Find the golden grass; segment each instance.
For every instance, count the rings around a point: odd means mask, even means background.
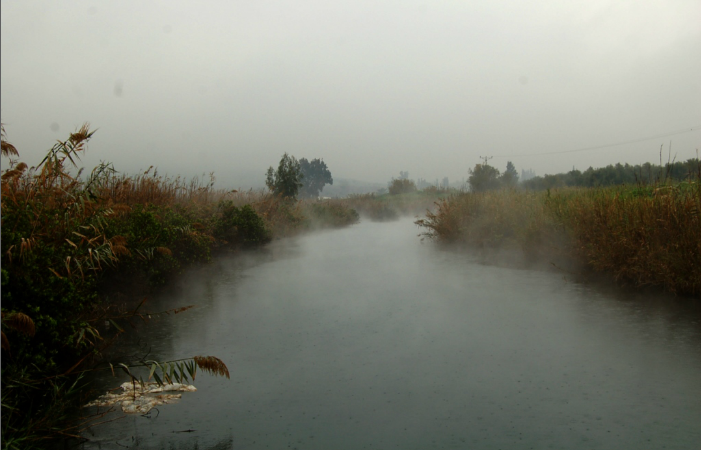
[[[575,250],[591,267],[598,271],[612,274],[615,279],[642,285],[662,286],[672,292],[699,295],[701,290],[701,189],[697,182],[684,185],[652,188],[639,192],[626,188],[583,190],[574,195],[553,196],[549,201],[549,210],[570,232]]]
[[[543,244],[545,235],[556,232],[556,224],[546,213],[542,194],[507,190],[479,193],[461,193],[439,201],[435,212],[428,212],[425,219],[418,220],[416,224],[427,229],[425,236],[448,242],[460,242],[470,246],[485,247],[495,247],[507,245],[519,245],[526,251],[534,251]]]
[[[529,259],[535,256],[550,258],[554,256],[570,255],[596,271],[612,275],[615,280],[639,286],[662,286],[670,292],[701,296],[701,190],[698,181],[674,186],[579,189],[572,188],[538,193],[510,190],[458,194],[438,202],[436,212],[427,212],[427,216],[416,223],[426,229],[425,236],[447,243],[461,243],[474,248],[497,248],[508,246],[520,248]]]

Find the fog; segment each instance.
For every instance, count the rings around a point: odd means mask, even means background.
[[[38,162],[53,143],[88,120],[97,131],[82,162],[89,168],[101,160],[113,162],[117,170],[131,172],[157,165],[161,173],[193,175],[215,171],[218,187],[244,187],[263,184],[265,170],[287,152],[300,158],[323,158],[334,177],[383,183],[404,170],[413,178],[461,180],[482,156],[494,156],[490,163],[502,170],[509,159],[520,169],[532,169],[539,175],[618,163],[660,162],[660,148],[679,161],[694,157],[701,146],[701,2],[689,0],[559,2],[515,2],[315,1],[189,2],[3,1],[1,8],[1,112],[9,140],[29,164]]]
[[[417,230],[411,219],[388,223],[363,222],[353,227],[278,240],[258,251],[230,258],[223,256],[205,266],[191,269],[159,295],[152,296],[140,311],[159,311],[195,303],[197,307],[184,313],[156,319],[120,340],[122,352],[163,361],[206,352],[224,360],[231,372],[231,380],[201,374],[196,379],[197,392],[184,394],[178,405],[161,405],[149,418],[136,414],[94,427],[82,449],[164,448],[177,449],[305,448],[309,449],[432,448],[475,449],[695,449],[701,437],[699,389],[701,331],[699,306],[665,295],[652,296],[577,281],[570,273],[483,264],[474,252],[444,251],[415,237]],[[99,374],[98,386],[106,391],[128,380],[122,372]]]

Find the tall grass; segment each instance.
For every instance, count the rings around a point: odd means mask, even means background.
[[[548,200],[549,212],[569,230],[576,253],[595,270],[612,274],[615,279],[639,285],[661,286],[674,293],[701,295],[701,186],[696,182],[670,186],[636,189],[626,187],[586,190],[551,196]]]
[[[676,185],[628,186],[605,188],[571,188],[537,193],[514,190],[505,190],[482,193],[461,193],[439,202],[437,210],[416,223],[425,229],[425,235],[447,243],[461,243],[473,248],[500,248],[506,246],[521,249],[528,258],[560,258],[568,255],[593,270],[611,275],[617,281],[637,286],[658,286],[675,293],[701,297],[701,188],[697,179]]]

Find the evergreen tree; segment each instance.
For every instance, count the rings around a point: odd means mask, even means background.
[[[519,177],[518,173],[515,168],[514,164],[510,161],[507,162],[506,171],[501,175],[500,180],[504,187],[514,187],[517,185]]]

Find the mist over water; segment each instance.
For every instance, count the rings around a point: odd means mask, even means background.
[[[364,223],[345,229],[277,241],[263,251],[221,259],[209,266],[192,272],[175,288],[146,304],[151,312],[196,303],[199,308],[151,323],[139,330],[139,345],[126,345],[124,351],[152,350],[148,358],[161,360],[202,354],[219,356],[230,368],[231,380],[199,374],[196,393],[186,393],[177,405],[162,405],[147,418],[135,415],[95,428],[83,448],[281,449],[443,448],[502,449],[683,449],[696,448],[701,441],[701,313],[699,308],[673,297],[648,297],[576,283],[557,273],[482,265],[470,254],[439,250],[432,242],[420,242],[418,229],[409,220],[391,223]],[[107,389],[125,381],[108,376],[98,382]]]

